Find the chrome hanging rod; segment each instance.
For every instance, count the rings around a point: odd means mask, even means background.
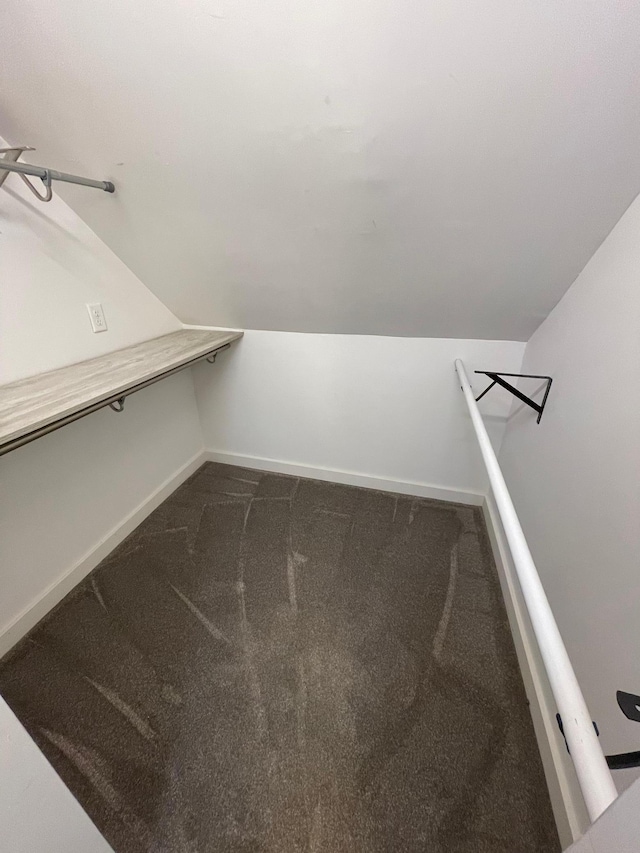
[[[10,162],[4,159],[0,158],[0,169],[21,174],[40,178],[48,189],[51,186],[51,182],[55,180],[96,188],[111,193],[115,192],[115,187],[113,183],[109,181],[100,181],[82,177],[42,167],[16,162]]]

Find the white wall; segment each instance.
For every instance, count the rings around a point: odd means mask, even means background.
[[[640,116],[636,93],[640,70],[640,4],[607,0],[484,0],[480,4],[462,0],[306,0],[119,0],[2,0],[0,7],[0,70],[3,126],[13,142],[37,146],[30,161],[116,182],[115,197],[67,185],[58,191],[149,287],[186,322],[289,331],[526,340],[553,307],[640,188]]]
[[[552,375],[553,385],[540,426],[525,408],[511,417],[500,454],[501,465],[564,640],[607,754],[634,751],[640,749],[640,724],[626,719],[616,704],[616,690],[640,694],[640,624],[637,611],[640,598],[640,396],[637,389],[640,372],[640,198],[635,201],[556,308],[527,344],[522,372]],[[613,771],[620,788],[638,775],[637,771]]]
[[[201,449],[202,442],[191,377],[187,371],[129,398],[123,414],[103,410],[0,458],[0,654],[29,624],[24,617],[35,604],[34,616],[43,615],[37,603],[43,594],[77,566],[91,568],[90,552]],[[0,198],[0,383],[85,359],[181,328],[180,323],[57,196],[48,205],[37,202],[14,174],[6,180]],[[104,306],[109,331],[94,335],[84,303],[96,301]],[[112,198],[104,193],[100,201],[108,205]]]
[[[191,378],[186,371],[129,397],[122,415],[105,408],[0,458],[0,655],[8,648],[110,551],[121,537],[115,532],[125,523],[127,534],[144,516],[130,525],[128,519],[201,451],[202,443]],[[100,545],[114,533],[105,550]]]
[[[50,203],[37,202],[16,175],[9,175],[0,194],[0,368],[0,384],[67,365],[180,329],[181,323],[139,280],[56,194]],[[93,302],[102,302],[108,326],[108,332],[93,333],[85,305]],[[101,192],[100,201],[107,206],[113,198]]]
[[[206,367],[193,370],[206,447],[216,453],[242,457],[239,464],[310,468],[309,476],[329,476],[341,480],[428,494],[444,489],[462,500],[485,493],[486,480],[468,414],[454,370],[454,358],[463,358],[470,374],[473,369],[518,371],[525,345],[517,342],[326,335],[248,331],[222,362],[214,383]],[[488,428],[498,447],[511,398],[495,388],[485,402]],[[481,389],[485,384],[482,378],[476,384]]]
[[[68,790],[61,782],[53,769],[4,701],[0,698],[0,777],[2,781],[0,801],[0,849],[5,853],[114,853]]]

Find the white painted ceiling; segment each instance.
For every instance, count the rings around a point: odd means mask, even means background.
[[[152,290],[185,322],[284,330],[526,340],[567,288],[640,189],[640,3],[594,0],[246,0],[3,0],[0,12],[0,132],[13,142],[38,146],[30,161],[117,182],[117,195],[56,184],[56,189]]]

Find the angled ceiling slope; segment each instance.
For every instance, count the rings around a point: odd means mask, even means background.
[[[69,186],[55,188],[168,307],[186,322],[285,330],[526,340],[552,308],[640,189],[640,5],[599,0],[489,0],[475,5],[464,0],[325,0],[91,0],[3,0],[0,16],[0,132],[12,142],[37,146],[32,162],[117,182],[116,196]]]

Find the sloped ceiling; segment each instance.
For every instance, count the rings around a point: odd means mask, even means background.
[[[30,162],[116,182],[116,196],[58,184],[56,189],[148,286],[185,322],[283,330],[526,340],[564,292],[640,189],[640,5],[600,0],[278,0],[3,0],[0,11],[0,133],[13,142],[37,146]]]

